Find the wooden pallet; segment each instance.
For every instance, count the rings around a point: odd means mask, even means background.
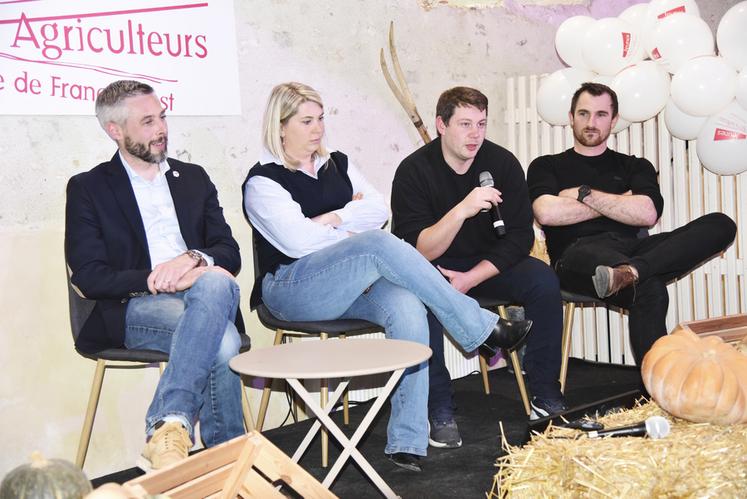
[[[212,498],[228,499],[241,498],[285,498],[329,499],[337,497],[258,432],[253,432],[198,453],[177,464],[126,482],[124,486],[130,497],[141,498],[158,494],[164,494],[173,499]]]
[[[747,337],[747,314],[740,314],[700,320],[684,322],[679,325],[680,328],[687,329],[701,336],[720,336],[725,343],[738,343]]]

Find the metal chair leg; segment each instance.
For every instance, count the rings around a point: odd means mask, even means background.
[[[531,411],[529,398],[520,361],[516,350],[510,351],[510,356],[522,401],[527,415],[530,415]],[[505,306],[499,306],[498,309],[499,315],[505,320],[509,319]]]
[[[527,415],[531,415],[531,411],[528,394],[525,383],[521,364],[516,350],[511,350],[510,356],[521,397]]]
[[[252,415],[248,397],[246,391],[246,387],[244,383],[243,379],[241,379],[242,406],[242,409],[245,427],[247,433],[253,431],[255,427]]]
[[[269,379],[265,381],[265,387],[264,387],[260,403],[256,426],[257,431],[262,431],[271,392],[272,379]],[[277,345],[281,343],[285,333],[283,330],[278,329],[276,332],[273,345]]]
[[[349,390],[346,389],[343,396],[343,421],[344,425],[349,426]],[[341,334],[337,337],[341,340],[345,340],[347,335]]]
[[[488,376],[488,363],[486,358],[482,355],[478,354],[480,370],[482,378],[485,395],[490,395],[490,384]]]
[[[321,433],[322,463],[321,464],[323,468],[328,468],[328,457],[329,437],[327,429],[322,426]],[[328,400],[328,379],[320,379],[320,403],[322,408],[326,407]],[[324,341],[328,339],[328,333],[320,333],[320,340]]]
[[[103,382],[104,372],[106,368],[106,360],[99,359],[96,366],[83,425],[80,437],[76,459],[76,465],[82,469],[85,461],[89,444],[95,415],[100,395]]]
[[[562,346],[560,375],[559,380],[560,382],[561,392],[564,393],[567,375],[570,351],[571,339],[571,334],[575,310],[576,306],[574,302],[567,302],[565,308],[565,312],[561,346]]]

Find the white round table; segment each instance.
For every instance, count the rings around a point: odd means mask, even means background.
[[[347,339],[343,341],[308,341],[278,345],[267,348],[252,350],[238,355],[230,360],[230,367],[238,373],[261,377],[285,379],[318,418],[292,457],[297,463],[322,425],[339,441],[344,448],[322,483],[328,488],[340,472],[345,462],[352,457],[364,472],[386,497],[398,497],[367,461],[356,447],[373,420],[393,390],[406,368],[419,364],[430,358],[432,351],[428,346],[408,341],[388,339]],[[354,433],[350,440],[328,415],[347,387],[352,377],[392,372],[389,379]],[[304,379],[323,379],[340,378],[340,383],[323,409],[299,380]]]

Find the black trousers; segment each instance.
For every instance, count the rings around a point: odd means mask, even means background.
[[[527,340],[523,368],[526,372],[529,388],[534,396],[546,398],[556,398],[560,396],[559,374],[560,366],[562,326],[562,310],[558,278],[552,268],[540,260],[528,256],[508,269],[480,284],[467,293],[473,297],[488,297],[505,300],[523,306],[526,318],[534,321]],[[443,328],[433,314],[428,312],[430,343],[433,353],[429,363],[429,416],[437,421],[445,419],[453,415],[451,384],[449,373],[445,365],[443,346]],[[440,258],[433,263],[452,270],[465,271],[470,269],[480,261],[473,258],[458,259],[450,258]]]
[[[628,310],[631,345],[636,364],[640,366],[644,355],[658,338],[667,334],[666,319],[669,300],[666,284],[685,275],[708,259],[725,250],[734,240],[736,233],[736,225],[729,217],[721,213],[711,213],[690,222],[682,227],[672,231],[638,239],[622,237],[618,234],[606,233],[580,238],[569,246],[554,264],[563,290],[597,297],[592,278],[598,265],[615,266],[628,263],[638,270],[639,282],[605,299],[609,303]]]

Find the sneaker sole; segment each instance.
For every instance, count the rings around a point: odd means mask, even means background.
[[[610,295],[608,293],[611,279],[609,267],[603,266],[601,265],[596,267],[595,274],[592,278],[595,290],[599,298],[605,298]]]
[[[461,438],[458,442],[454,443],[440,442],[434,440],[429,437],[429,444],[431,447],[440,448],[458,448],[462,446],[462,442]]]
[[[153,471],[151,461],[141,455],[137,458],[136,463],[136,467],[140,469],[146,473]]]
[[[530,404],[531,406],[530,418],[528,418],[532,421],[547,417],[551,414],[550,413],[541,409],[537,407],[533,404]]]

